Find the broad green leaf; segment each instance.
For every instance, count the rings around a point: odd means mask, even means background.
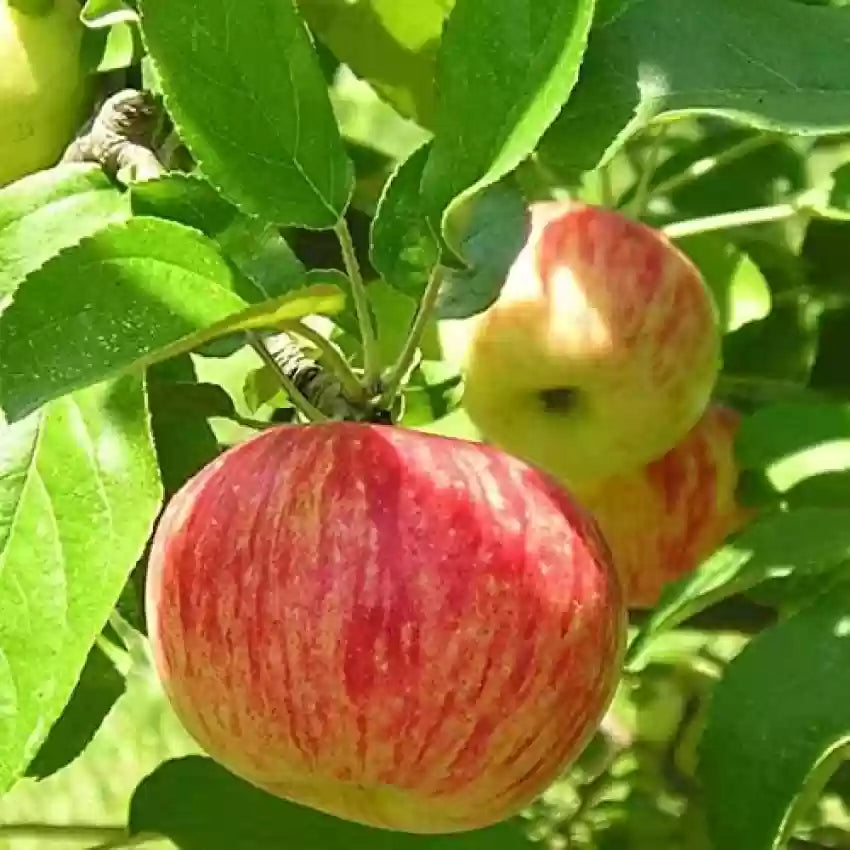
[[[255,217],[244,214],[217,192],[209,182],[197,176],[172,172],[158,179],[134,184],[131,188],[133,213],[137,215],[165,218],[199,230],[216,242],[223,253],[269,298],[286,293],[306,283],[306,271],[277,229]]]
[[[850,557],[850,512],[839,509],[801,508],[782,513],[771,513],[757,520],[706,560],[691,574],[667,586],[660,600],[629,649],[629,658],[632,663],[639,663],[647,645],[659,635],[723,599],[754,587],[764,580],[824,570]]]
[[[219,444],[207,420],[212,415],[229,414],[233,409],[233,401],[222,386],[198,383],[195,368],[190,355],[183,355],[154,365],[148,369],[148,389],[152,431],[166,496],[173,494],[193,475],[219,454]]]
[[[420,188],[423,170],[428,160],[430,145],[423,145],[398,167],[385,187],[371,229],[371,262],[387,283],[402,292],[419,297],[424,289],[430,274],[440,257],[440,239],[434,232],[424,212]]]
[[[304,24],[290,0],[244,0],[236,10],[229,0],[143,0],[141,6],[143,36],[158,73],[167,106],[182,138],[213,185],[243,209],[278,225],[331,228],[340,220],[353,189],[353,169],[345,153],[330,104],[325,80]]]
[[[531,153],[573,89],[585,48],[593,11],[593,0],[508,0],[496,4],[488,0],[457,0],[443,32],[436,75],[436,86],[439,94],[434,124],[435,136],[423,177],[423,192],[429,217],[436,220],[450,205],[454,208],[478,190],[495,183],[512,170]],[[451,243],[455,244],[448,219],[443,224]]]
[[[90,650],[83,669],[69,701],[61,715],[50,731],[27,770],[27,776],[41,779],[54,773],[68,765],[80,755],[94,736],[115,703],[124,693],[126,682],[113,663],[98,646],[94,645]]]
[[[495,301],[499,294],[510,269],[528,237],[530,222],[523,196],[510,180],[506,179],[489,187],[472,199],[468,206],[469,217],[459,243],[460,253],[469,267],[464,269],[450,268],[446,270],[436,306],[436,313],[440,319],[460,319],[482,312]]]
[[[699,112],[719,115],[757,128],[807,134],[850,130],[850,90],[845,83],[850,73],[850,55],[840,47],[850,38],[850,16],[838,9],[814,8],[781,0],[643,0],[629,3],[614,20],[593,30],[575,91],[542,142],[541,151],[564,172],[589,170],[614,153],[626,138],[657,115]]]
[[[707,233],[679,240],[677,244],[699,268],[713,296],[719,312],[721,327],[728,332],[734,331],[749,322],[765,318],[770,313],[772,301],[770,290],[758,266],[742,251],[732,243],[716,235]]]
[[[143,381],[127,376],[60,398],[11,425],[0,426],[0,789],[6,790],[25,770],[70,698],[95,637],[100,632],[148,538],[161,503],[162,490],[152,444]]]
[[[62,252],[31,275],[19,287],[10,306],[0,316],[0,404],[9,418],[18,418],[52,398],[126,370],[139,368],[190,350],[214,338],[249,328],[266,327],[311,313],[340,309],[343,299],[338,288],[321,284],[270,300],[263,300],[260,292],[218,253],[213,243],[194,230],[162,219],[135,217],[128,222],[105,229]]]
[[[359,77],[367,82],[403,115],[412,118],[425,127],[432,126],[435,107],[434,78],[437,52],[443,24],[455,0],[418,0],[414,3],[401,3],[396,0],[363,0],[353,3],[348,0],[298,0],[298,5],[311,28],[322,42]]]
[[[64,248],[75,243],[112,223],[124,220],[130,216],[129,201],[97,166],[84,164],[67,164],[27,176],[0,190],[0,308],[7,297],[26,276]]]
[[[238,779],[210,759],[196,755],[165,762],[138,786],[130,804],[129,825],[132,835],[148,832],[164,835],[186,850],[267,850],[271,847],[288,847],[295,841],[299,850],[349,850],[354,847],[374,850],[436,850],[450,845],[454,850],[527,850],[531,845],[525,834],[525,822],[518,818],[484,829],[447,836],[406,834],[389,830],[372,829],[273,797]]]
[[[845,673],[850,667],[850,583],[834,587],[808,608],[756,637],[731,663],[713,693],[707,725],[701,745],[699,770],[705,794],[709,829],[715,850],[773,850],[784,843],[798,818],[818,796],[829,777],[850,753],[850,678]]]
[[[850,405],[808,402],[779,404],[762,408],[743,420],[736,438],[736,453],[739,465],[744,469],[764,469],[769,481],[777,491],[784,492],[813,476],[850,470]]]

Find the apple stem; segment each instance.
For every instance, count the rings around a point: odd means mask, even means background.
[[[367,393],[371,395],[378,388],[380,367],[377,348],[377,341],[367,294],[350,231],[346,219],[342,216],[334,228],[341,249],[343,261],[349,278],[363,346],[363,361],[364,379]]]
[[[380,407],[389,408],[397,395],[414,361],[428,322],[433,312],[443,279],[443,267],[437,264],[432,270],[401,352],[384,379],[384,389],[378,403]]]
[[[312,403],[300,389],[295,379],[290,376],[290,372],[297,369],[300,364],[288,361],[295,360],[289,356],[290,352],[286,349],[273,352],[269,346],[270,337],[263,337],[255,331],[247,331],[246,336],[249,343],[266,365],[272,370],[283,386],[296,409],[310,422],[317,422],[328,421],[330,417]]]

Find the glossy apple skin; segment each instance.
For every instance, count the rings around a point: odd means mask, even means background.
[[[56,0],[52,9],[44,14],[26,13],[10,6],[8,0],[0,0],[0,187],[29,173],[54,165],[84,120],[84,114],[90,103],[92,82],[84,72],[81,55],[84,27],[79,18],[81,6],[78,0]]]
[[[573,486],[638,467],[660,456],[686,435],[707,405],[720,365],[720,336],[714,302],[695,265],[661,233],[614,211],[567,201],[532,204],[529,238],[510,270],[498,299],[484,312],[466,320],[441,323],[441,335],[448,358],[457,361],[465,377],[464,408],[486,440],[550,472]]]
[[[593,512],[612,550],[628,606],[632,608],[652,608],[666,584],[689,573],[718,548],[729,535],[739,530],[754,516],[754,512],[741,506],[736,497],[738,477],[734,443],[740,420],[739,414],[731,408],[715,404],[710,406],[697,424],[679,444],[662,457],[636,472],[607,479],[581,495],[582,503]]]
[[[456,832],[489,825],[516,812],[546,788],[581,751],[609,705],[619,674],[625,634],[625,609],[609,551],[592,518],[552,478],[491,447],[387,426],[337,423],[275,428],[229,450],[187,483],[166,508],[153,541],[146,592],[150,640],[164,687],[182,723],[212,757],[246,780],[279,796],[367,825],[418,833]]]

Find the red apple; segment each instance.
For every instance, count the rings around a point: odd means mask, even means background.
[[[753,513],[740,505],[736,498],[738,471],[735,459],[734,441],[740,419],[736,411],[720,405],[712,405],[685,438],[664,456],[636,472],[612,477],[581,493],[582,503],[593,512],[613,552],[628,606],[632,608],[645,608],[655,605],[665,584],[690,572],[719,547],[729,534],[740,529]]]
[[[158,671],[178,716],[205,750],[234,773],[277,795],[341,817],[374,826],[420,833],[454,832],[481,827],[513,814],[536,796],[578,755],[604,715],[618,678],[625,633],[625,610],[608,549],[591,516],[548,476],[491,447],[387,426],[334,423],[273,428],[231,449],[199,473],[170,502],[154,537],[147,586],[149,631]]]
[[[720,336],[714,302],[695,265],[660,232],[615,211],[568,201],[532,204],[530,233],[495,302],[482,313],[465,320],[442,322],[440,328],[444,351],[465,373],[463,407],[486,440],[552,473],[575,489],[599,478],[636,469],[666,453],[696,423],[709,401],[720,364]]]

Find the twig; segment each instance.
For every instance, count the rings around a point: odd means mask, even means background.
[[[364,378],[367,391],[370,395],[378,389],[379,371],[377,342],[365,286],[349,229],[344,217],[339,220],[334,229],[340,244],[344,264],[349,278],[360,330],[363,352]]]
[[[365,390],[348,362],[335,345],[320,333],[302,321],[294,321],[284,324],[282,328],[299,336],[313,344],[320,351],[320,358],[328,368],[332,370],[349,399],[356,403],[364,403],[366,399]]]
[[[778,137],[770,134],[761,134],[746,139],[713,156],[707,156],[693,162],[683,171],[654,185],[650,191],[650,197],[667,194],[680,188],[719,168],[761,148],[774,143]]]
[[[294,377],[293,373],[297,373],[308,362],[299,349],[302,358],[296,358],[290,348],[298,349],[288,338],[278,341],[278,347],[273,354],[270,344],[271,336],[264,337],[253,331],[247,331],[246,336],[249,343],[268,367],[273,371],[286,391],[293,404],[308,421],[315,422],[327,421],[329,417],[308,399],[298,386],[303,381]]]
[[[697,234],[783,220],[806,212],[807,208],[800,198],[794,201],[768,206],[719,214],[670,224],[661,229],[669,239],[676,239]]]
[[[156,178],[166,170],[151,149],[159,113],[156,103],[149,93],[132,89],[125,89],[107,98],[92,121],[90,129],[72,142],[63,154],[61,163],[90,162],[99,164],[109,175],[126,182]]]
[[[642,165],[639,181],[630,205],[632,214],[637,218],[641,218],[644,214],[649,197],[649,188],[657,167],[664,139],[667,132],[667,126],[663,125],[653,133],[652,144],[645,161]]]

